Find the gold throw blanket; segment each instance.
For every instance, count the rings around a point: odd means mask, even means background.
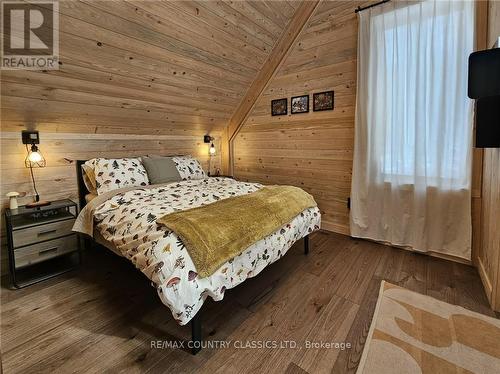
[[[169,214],[157,219],[157,223],[164,225],[177,234],[181,238],[187,249],[200,277],[207,277],[214,273],[223,264],[241,253],[253,244],[276,231],[306,209],[317,205],[312,196],[299,188],[290,186],[267,186],[251,194],[224,199],[208,205]]]

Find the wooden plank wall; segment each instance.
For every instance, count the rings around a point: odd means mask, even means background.
[[[42,199],[53,200],[63,198],[70,198],[77,202],[76,168],[73,160],[97,157],[125,157],[152,154],[172,155],[179,154],[191,154],[201,160],[206,171],[208,167],[208,145],[204,143],[202,135],[164,136],[137,135],[95,134],[41,133],[41,141],[40,148],[47,161],[47,167],[34,170],[38,191]],[[34,193],[29,172],[24,166],[26,151],[21,142],[20,133],[2,132],[0,136],[0,142],[2,153],[0,168],[1,174],[1,180],[0,184],[2,213],[1,226],[1,270],[1,274],[5,274],[8,266],[7,259],[3,211],[8,205],[8,200],[5,196],[6,192],[17,191],[26,196],[20,199],[20,203],[25,203],[33,200]],[[217,155],[211,161],[211,170],[213,171],[220,166],[220,137],[216,137],[215,144],[218,150]]]
[[[490,149],[483,150],[482,196],[482,210],[479,218],[481,223],[481,243],[477,258],[477,265],[490,303],[495,310],[500,311],[500,149]],[[488,12],[488,37],[487,46],[492,47],[497,39],[500,35],[500,2],[491,0]]]
[[[478,267],[478,257],[481,250],[482,222],[481,216],[482,214],[482,184],[483,162],[483,149],[473,147],[473,154],[472,177],[472,247],[471,260],[474,265]],[[483,50],[487,48],[488,38],[488,14],[489,0],[476,0],[476,10],[475,21],[476,25],[475,46],[475,50]],[[475,135],[475,123],[474,125],[474,137]]]
[[[491,49],[500,36],[500,1],[496,0],[490,0],[489,5],[488,16],[490,20],[489,24],[488,35],[488,47]]]
[[[366,2],[334,1],[321,3],[297,40],[293,49],[256,103],[246,122],[234,142],[234,173],[237,178],[272,183],[298,185],[314,195],[323,214],[323,229],[349,234],[347,199],[350,195],[354,130],[357,41],[357,17],[353,10]],[[335,89],[335,111],[313,112],[311,106],[310,113],[270,117],[270,103],[272,99],[310,94],[310,105],[312,105],[312,93]]]
[[[483,161],[483,206],[481,218],[482,223],[481,228],[482,243],[478,258],[478,265],[487,296],[495,310],[500,311],[500,149],[485,149]]]
[[[349,234],[349,212],[347,208],[347,199],[350,194],[354,132],[357,44],[357,17],[353,10],[359,5],[368,5],[367,1],[335,1],[321,3],[307,26],[299,37],[294,48],[260,97],[234,143],[234,173],[238,178],[269,183],[293,184],[304,188],[315,196],[323,213],[323,228],[340,233]],[[309,113],[274,117],[270,116],[270,103],[272,99],[309,94],[312,102],[312,93],[331,89],[335,91],[335,111],[312,112],[312,106]],[[472,204],[474,236],[473,240],[474,252],[479,250],[480,238],[482,150],[474,150],[472,192],[473,200]],[[487,2],[483,2],[478,15],[478,28],[484,27],[483,35],[486,31]],[[485,38],[477,44],[479,49],[484,48]]]
[[[298,7],[297,1],[222,2],[184,1],[175,2],[109,1],[62,1],[60,5],[61,66],[58,72],[1,71],[1,147],[1,195],[10,190],[31,192],[27,170],[22,167],[25,152],[18,138],[22,128],[35,128],[41,131],[42,147],[50,166],[36,172],[41,184],[40,192],[46,198],[75,197],[74,168],[66,159],[151,153],[184,153],[204,154],[206,145],[200,143],[202,134],[209,133],[219,136]],[[321,3],[291,52],[257,102],[235,142],[234,164],[236,177],[257,181],[299,185],[315,195],[323,212],[325,229],[348,234],[348,213],[346,202],[350,192],[355,103],[357,20],[353,10],[367,1],[326,1]],[[323,91],[335,89],[335,110],[273,118],[269,114],[270,99]],[[482,154],[476,151],[474,160],[473,205],[475,239],[480,237]],[[126,138],[127,134],[145,136],[141,138]],[[2,197],[2,208],[7,203]]]
[[[7,203],[5,193],[13,190],[27,193],[22,202],[30,200],[33,194],[28,171],[23,165],[26,151],[20,140],[20,131],[27,128],[40,130],[42,151],[47,159],[48,167],[35,171],[40,194],[44,199],[76,198],[75,167],[71,160],[97,157],[114,157],[150,154],[194,154],[206,164],[208,157],[208,146],[202,142],[202,136],[208,133],[216,137],[216,145],[225,126],[294,14],[299,4],[293,1],[224,2],[184,1],[71,1],[59,1],[60,35],[60,63],[58,71],[1,71],[1,78],[1,206],[3,211]],[[2,222],[2,274],[6,268],[4,230]],[[214,162],[219,164],[219,155]]]
[[[203,136],[162,136],[136,135],[120,135],[112,134],[106,135],[96,134],[41,133],[40,149],[47,161],[47,167],[34,169],[38,192],[47,200],[66,197],[76,198],[76,171],[74,160],[83,160],[98,157],[130,157],[152,154],[172,155],[189,154],[199,158],[206,170],[208,166],[208,144],[203,143]],[[0,184],[2,191],[16,191],[27,195],[20,199],[20,203],[31,201],[34,195],[29,170],[23,165],[26,154],[25,146],[21,142],[21,133],[1,132],[0,137],[0,142],[2,150],[1,167],[2,178]],[[219,167],[219,156],[212,158],[212,171]],[[8,199],[3,194],[0,201],[3,208],[8,206]],[[215,145],[220,146],[220,137],[216,137]]]

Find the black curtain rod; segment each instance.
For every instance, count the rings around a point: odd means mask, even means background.
[[[357,9],[355,9],[355,13],[357,13],[364,10],[380,5],[386,3],[390,1],[391,0],[384,0],[377,3],[372,4],[365,7],[360,7],[359,5]]]

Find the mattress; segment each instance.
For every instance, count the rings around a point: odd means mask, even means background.
[[[178,323],[184,325],[192,318],[201,307],[208,296],[217,301],[223,299],[226,290],[236,286],[245,280],[258,274],[267,266],[282,257],[297,240],[320,228],[321,215],[317,207],[306,209],[291,221],[272,234],[243,250],[241,254],[224,264],[209,277],[200,278],[184,245],[177,235],[163,226],[156,224],[156,219],[166,214],[196,207],[234,196],[251,193],[261,188],[261,184],[240,182],[227,178],[206,178],[199,180],[190,180],[173,183],[159,187],[139,188],[117,194],[95,208],[94,213],[95,230],[99,232],[105,246],[129,260],[150,279],[163,303],[169,307]],[[111,242],[115,248],[110,248]]]

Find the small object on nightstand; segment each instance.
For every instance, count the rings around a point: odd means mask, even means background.
[[[50,278],[76,268],[81,262],[80,242],[77,234],[71,231],[78,212],[76,203],[68,199],[53,201],[50,205],[36,208],[29,208],[20,205],[17,209],[6,209],[5,217],[7,232],[10,273],[13,286],[18,289]]]
[[[13,191],[6,194],[6,195],[9,199],[9,209],[12,210],[17,209],[18,207],[18,203],[17,198],[20,194],[17,192]]]

